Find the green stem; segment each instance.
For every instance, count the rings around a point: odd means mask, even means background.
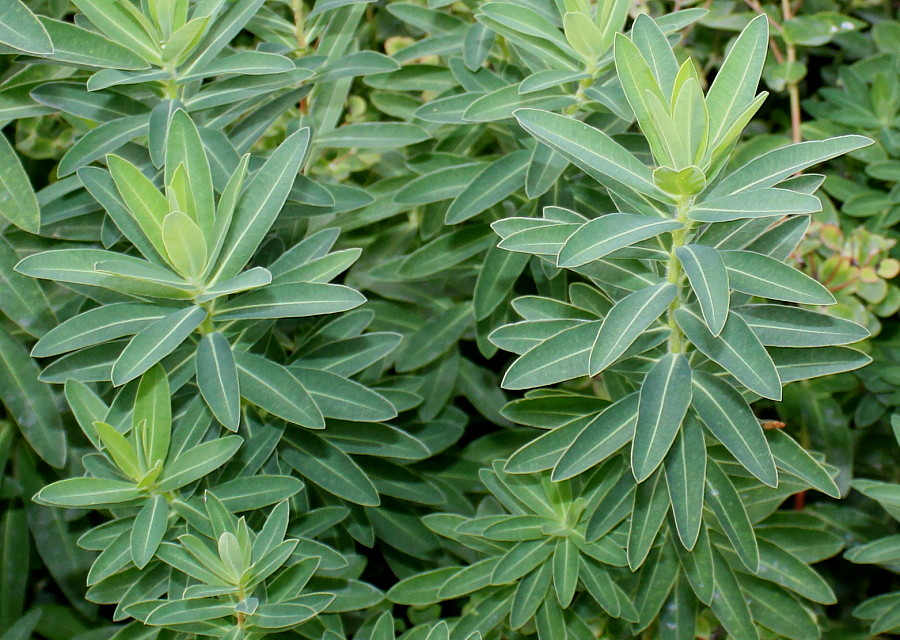
[[[682,332],[675,319],[675,311],[681,306],[681,298],[680,283],[683,272],[682,265],[676,254],[676,250],[684,245],[692,224],[687,218],[687,212],[691,202],[689,198],[684,198],[679,201],[676,211],[676,221],[682,224],[681,228],[672,233],[672,242],[670,256],[666,266],[667,281],[675,285],[678,289],[677,295],[669,306],[667,313],[667,319],[671,332],[669,339],[669,350],[673,353],[682,353],[686,346],[686,341]]]

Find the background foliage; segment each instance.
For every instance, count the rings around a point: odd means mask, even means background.
[[[900,632],[900,413],[900,357],[897,231],[900,206],[900,26],[887,1],[680,2],[612,0],[409,1],[297,0],[4,0],[0,16],[0,640],[305,637],[314,640],[474,640],[626,638],[863,638]]]

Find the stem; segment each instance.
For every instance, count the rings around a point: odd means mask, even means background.
[[[787,87],[790,102],[790,106],[792,137],[793,142],[797,143],[802,140],[801,129],[802,124],[799,87],[796,82],[788,82]],[[796,62],[797,58],[797,54],[796,47],[785,36],[786,56],[786,65],[789,74],[793,72],[793,66]],[[782,7],[783,19],[785,22],[793,18],[793,9],[789,0],[782,0]]]
[[[305,24],[302,0],[293,0],[292,4],[294,19],[295,33],[298,49],[301,53],[305,52],[308,45],[305,34]]]
[[[690,230],[691,224],[686,215],[691,203],[690,198],[682,198],[677,205],[676,214],[676,221],[682,224],[681,228],[672,233],[672,242],[670,256],[666,266],[667,281],[679,288],[677,295],[669,306],[667,313],[667,319],[671,332],[669,339],[669,350],[673,353],[682,353],[686,346],[686,341],[682,332],[675,319],[675,311],[681,306],[680,283],[683,271],[681,263],[676,254],[678,248],[684,246],[687,235]]]

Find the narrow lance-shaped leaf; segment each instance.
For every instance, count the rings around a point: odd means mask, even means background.
[[[235,359],[227,338],[219,332],[211,332],[203,337],[199,343],[196,356],[197,384],[203,398],[217,419],[229,430],[236,431],[240,422],[240,389]]]
[[[715,336],[719,335],[724,327],[728,316],[730,300],[730,293],[728,275],[725,264],[718,251],[710,247],[692,244],[676,248],[676,257],[680,260],[681,264],[700,305],[704,320],[711,333]]]
[[[686,357],[682,354],[667,353],[653,366],[645,378],[641,387],[637,421],[631,455],[633,473],[638,482],[644,481],[658,468],[668,452],[678,432],[691,401],[691,369]]]
[[[590,375],[596,375],[617,360],[654,321],[662,314],[675,298],[678,289],[672,283],[661,283],[650,287],[645,287],[619,300],[605,318],[590,352],[589,371]]]
[[[726,381],[706,372],[696,371],[693,377],[693,395],[692,406],[710,431],[735,457],[746,469],[768,486],[777,487],[778,477],[773,459],[759,422],[739,392]]]
[[[666,457],[664,466],[669,498],[678,536],[683,547],[689,551],[693,549],[697,541],[702,524],[707,457],[705,440],[700,425],[692,413],[688,413],[672,447]]]
[[[781,380],[770,355],[743,319],[735,314],[730,314],[723,331],[718,337],[713,336],[702,320],[696,313],[681,307],[674,312],[677,323],[689,341],[701,352],[722,367],[750,390],[762,396],[775,400],[780,400],[782,393]]]
[[[682,225],[674,220],[657,219],[633,214],[613,213],[602,216],[583,225],[571,235],[560,250],[557,261],[557,267],[577,267],[606,256],[615,251],[653,237],[665,232],[680,229]]]
[[[514,114],[521,125],[530,133],[601,183],[611,183],[633,189],[640,193],[665,202],[670,199],[653,184],[650,170],[628,151],[601,131],[571,118],[535,109],[520,109]]]

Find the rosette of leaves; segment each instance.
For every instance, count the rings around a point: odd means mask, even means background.
[[[367,188],[375,201],[352,215],[337,218],[346,239],[365,248],[365,255],[348,275],[348,282],[381,298],[378,319],[406,336],[396,354],[396,369],[405,376],[423,377],[421,416],[432,416],[455,396],[463,396],[487,420],[507,426],[499,411],[506,399],[496,391],[496,372],[481,363],[497,352],[487,337],[491,330],[509,320],[507,303],[516,281],[531,278],[526,259],[494,249],[489,223],[509,210],[532,211],[537,198],[568,187],[562,176],[570,163],[563,156],[525,136],[511,114],[515,109],[527,106],[594,114],[623,128],[631,110],[620,95],[610,53],[613,33],[626,27],[628,2],[613,2],[595,6],[587,3],[480,3],[474,11],[458,3],[422,4],[390,2],[381,18],[392,29],[384,47],[403,68],[363,80],[372,90],[368,97],[374,109],[427,129],[431,139],[409,148],[403,169],[381,164],[372,168],[379,179]],[[704,13],[698,9],[661,17],[659,22],[671,37]],[[584,200],[602,196],[585,186],[578,193]]]
[[[637,620],[638,614],[629,596],[617,584],[627,563],[623,536],[608,533],[626,517],[617,483],[624,463],[620,456],[608,462],[589,477],[565,482],[551,482],[547,474],[513,475],[503,471],[502,460],[480,472],[480,479],[490,493],[475,518],[446,513],[426,516],[425,525],[446,539],[462,558],[469,560],[468,565],[444,567],[403,579],[388,592],[388,598],[397,603],[420,606],[467,596],[469,600],[460,619],[451,625],[451,640],[477,631],[485,635],[503,629],[537,632],[539,638],[553,638],[563,626],[574,638],[590,638],[608,617]],[[603,520],[599,528],[588,523]],[[602,507],[617,506],[614,512]]]
[[[181,384],[195,376],[200,392],[217,418],[232,431],[238,429],[241,396],[282,418],[310,428],[324,428],[323,412],[305,389],[338,384],[349,385],[372,401],[375,421],[397,415],[387,400],[335,374],[308,373],[306,387],[283,366],[245,352],[259,337],[259,321],[341,312],[359,306],[366,299],[353,289],[325,282],[353,263],[359,251],[350,250],[329,254],[328,234],[296,245],[267,267],[245,268],[277,217],[307,150],[310,130],[304,128],[288,138],[246,182],[249,156],[245,157],[216,200],[207,157],[196,129],[187,114],[177,110],[168,131],[163,194],[138,167],[118,156],[108,156],[109,170],[85,167],[78,174],[142,257],[104,249],[82,248],[57,249],[28,256],[16,267],[20,273],[71,285],[90,296],[96,287],[114,292],[113,298],[94,293],[93,298],[107,302],[76,315],[44,335],[31,352],[38,358],[76,352],[53,364],[84,381],[110,380],[115,386],[124,385],[164,359]],[[110,364],[80,377],[65,366],[65,358],[83,360],[83,353]],[[262,389],[282,390],[280,394],[262,393]]]
[[[822,285],[784,262],[822,204],[812,194],[821,180],[794,175],[809,166],[871,143],[866,137],[850,136],[788,146],[759,156],[738,167],[729,167],[729,156],[741,130],[765,97],[754,95],[766,53],[767,27],[764,17],[754,20],[740,35],[705,97],[692,64],[678,65],[664,34],[642,15],[652,46],[649,62],[629,37],[617,35],[615,56],[618,74],[656,166],[652,169],[602,131],[568,117],[528,108],[516,112],[520,125],[606,187],[616,211],[591,218],[559,206],[545,207],[543,218],[513,217],[494,222],[501,249],[538,256],[551,269],[569,269],[583,280],[570,286],[568,301],[530,295],[512,303],[524,321],[501,327],[490,335],[496,345],[520,355],[504,374],[504,388],[529,389],[589,376],[595,377],[608,406],[582,401],[590,411],[528,444],[508,461],[506,470],[525,474],[550,469],[553,480],[563,481],[595,467],[623,448],[630,450],[630,472],[639,485],[633,499],[635,518],[644,512],[655,524],[628,542],[629,565],[637,570],[670,509],[674,533],[685,550],[694,550],[701,535],[721,534],[752,575],[761,569],[751,522],[742,518],[735,476],[705,452],[715,443],[722,444],[734,461],[761,486],[780,487],[778,478],[793,475],[831,495],[839,494],[830,475],[783,432],[768,439],[748,403],[760,397],[781,400],[782,384],[862,367],[870,358],[846,345],[869,335],[856,323],[798,308],[794,304],[832,305],[835,299]],[[542,408],[567,402],[555,393],[530,395],[530,414],[538,419]],[[752,623],[743,630],[735,617],[720,619],[731,634],[755,634]]]
[[[118,407],[107,407],[85,384],[70,379],[65,390],[83,431],[100,452],[86,455],[82,461],[88,476],[61,480],[43,488],[34,500],[57,507],[110,511],[115,518],[86,531],[79,540],[79,546],[98,553],[87,575],[89,601],[116,606],[114,620],[137,619],[150,626],[158,626],[203,636],[256,638],[309,622],[327,608],[338,611],[374,605],[382,598],[378,591],[348,575],[349,562],[341,553],[313,539],[321,526],[310,511],[310,521],[291,520],[287,500],[302,490],[304,483],[290,476],[259,472],[265,460],[251,454],[235,456],[245,439],[237,435],[215,437],[218,430],[204,404],[197,397],[181,404],[173,419],[168,381],[160,365],[141,376],[133,409],[125,414]],[[257,533],[249,529],[245,517],[237,518],[233,513],[257,511],[276,503]],[[131,625],[124,629],[142,633],[143,625]],[[294,538],[283,540],[290,521]],[[300,593],[308,584],[312,593]]]

